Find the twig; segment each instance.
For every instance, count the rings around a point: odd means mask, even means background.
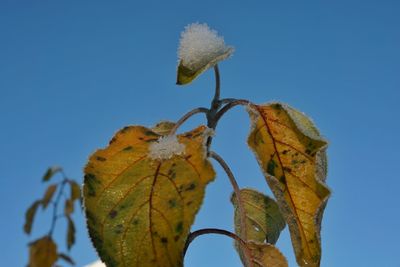
[[[197,230],[189,234],[188,238],[186,242],[183,254],[183,256],[185,255],[190,244],[193,240],[199,236],[207,234],[215,234],[224,235],[229,237],[237,241],[242,245],[248,250],[248,249],[247,245],[245,241],[235,234],[229,231],[221,229],[213,228],[205,228],[203,229]]]
[[[178,120],[174,127],[172,129],[170,133],[170,135],[171,135],[175,134],[178,128],[188,119],[194,115],[200,113],[208,113],[209,109],[203,107],[199,107],[199,108],[194,109],[188,112]]]
[[[209,157],[213,158],[215,160],[219,163],[226,173],[234,190],[237,203],[239,212],[240,224],[241,225],[240,230],[240,237],[247,239],[246,217],[245,211],[244,209],[242,200],[239,186],[231,170],[228,165],[216,152],[212,151],[209,152]],[[251,266],[251,254],[248,253],[248,251],[245,251],[246,261],[250,264],[247,266]]]

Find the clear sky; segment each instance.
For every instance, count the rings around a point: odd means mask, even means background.
[[[236,48],[234,57],[220,64],[223,97],[247,98],[255,102],[278,100],[286,102],[310,115],[330,142],[328,183],[333,193],[325,211],[322,232],[323,257],[322,266],[399,267],[400,213],[398,192],[400,177],[396,169],[400,162],[400,106],[400,2],[396,0],[278,1],[210,1],[97,1],[0,0],[0,180],[1,238],[0,246],[2,266],[26,266],[28,254],[26,244],[47,231],[49,225],[46,219],[36,221],[31,239],[24,235],[22,229],[25,211],[32,201],[41,196],[45,187],[39,180],[49,165],[62,165],[70,177],[82,182],[82,169],[89,155],[96,149],[104,146],[119,128],[132,124],[152,125],[162,119],[176,120],[186,111],[199,106],[207,106],[213,93],[213,71],[208,71],[191,85],[182,88],[175,85],[177,59],[176,52],[180,33],[188,23],[204,22],[224,36],[226,43]],[[214,148],[231,166],[241,185],[255,187],[268,193],[266,184],[245,142],[249,129],[248,115],[239,106],[225,117],[218,127]],[[208,227],[232,228],[232,209],[229,199],[231,188],[221,169],[217,167],[218,177],[207,189],[207,196],[193,228]],[[198,238],[189,249],[185,262],[189,267],[212,266],[242,266],[229,239],[217,235]],[[71,252],[79,267],[98,258],[86,234],[83,216],[79,215],[77,219],[77,244]],[[296,266],[288,234],[286,229],[277,245],[288,257],[290,266]],[[187,130],[205,120],[202,116],[197,116],[183,127]],[[57,232],[62,239],[64,228]]]

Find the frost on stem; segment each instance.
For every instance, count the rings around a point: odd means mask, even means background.
[[[201,73],[211,67],[215,66],[218,62],[231,56],[234,50],[233,47],[226,46],[223,37],[219,36],[216,31],[211,29],[205,24],[194,23],[185,27],[185,31],[181,33],[180,45],[178,51],[179,62],[178,71],[178,84],[185,84],[190,82]]]
[[[149,148],[149,154],[148,154],[150,158],[159,160],[168,159],[172,158],[175,155],[180,155],[184,153],[185,149],[185,145],[180,143],[179,142],[176,135],[166,135],[168,136],[163,136],[159,138],[157,142],[151,144]]]

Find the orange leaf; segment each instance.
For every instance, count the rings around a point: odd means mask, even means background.
[[[203,126],[184,134],[175,137],[162,136],[150,129],[139,126],[131,126],[120,130],[114,137],[107,148],[96,151],[90,158],[85,170],[84,188],[83,192],[88,228],[92,241],[102,260],[107,266],[176,267],[183,265],[182,253],[191,226],[203,200],[206,185],[213,180],[215,174],[210,162],[206,159],[204,143],[207,137],[207,128]]]
[[[250,110],[253,126],[248,139],[248,144],[254,152],[270,186],[276,198],[289,227],[297,261],[300,266],[319,266],[321,254],[320,229],[322,216],[330,191],[324,182],[326,177],[326,151],[327,143],[320,135],[313,123],[303,114],[283,104],[275,103],[267,105],[251,105]]]

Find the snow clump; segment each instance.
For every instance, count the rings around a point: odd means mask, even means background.
[[[175,155],[180,155],[184,153],[185,151],[185,145],[180,143],[179,142],[176,135],[166,135],[168,136],[163,136],[159,138],[157,142],[152,143],[149,147],[149,152],[148,156],[153,159],[161,160],[165,159],[169,159],[173,157]]]
[[[179,61],[186,67],[192,70],[198,70],[209,64],[215,65],[219,61],[228,58],[234,51],[233,47],[226,46],[223,37],[219,36],[216,31],[209,28],[207,24],[194,23],[185,27],[185,31],[181,33],[180,45],[178,51]]]

